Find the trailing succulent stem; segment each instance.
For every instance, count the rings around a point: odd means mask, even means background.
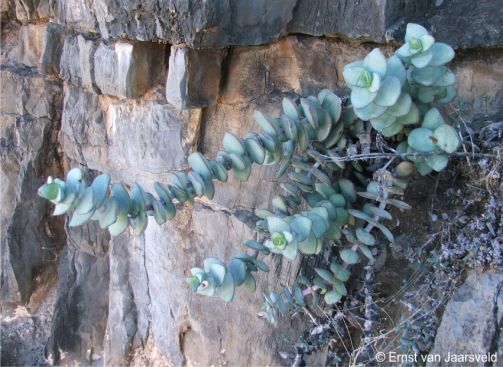
[[[251,292],[256,290],[256,271],[269,271],[267,264],[258,257],[278,254],[292,261],[301,256],[319,255],[326,246],[332,255],[326,269],[315,268],[316,275],[312,280],[300,275],[297,284],[285,285],[280,293],[272,292],[265,294],[265,302],[260,315],[272,322],[322,299],[328,304],[336,303],[349,294],[345,284],[351,276],[350,267],[366,258],[372,262],[376,253],[373,249],[379,241],[393,242],[393,235],[383,222],[392,218],[388,205],[407,210],[410,206],[397,198],[404,195],[408,177],[417,169],[421,175],[443,170],[460,145],[457,131],[444,121],[439,106],[450,101],[455,95],[455,75],[445,66],[454,56],[452,48],[433,39],[423,27],[409,23],[404,46],[387,59],[379,49],[374,49],[362,60],[355,61],[344,68],[343,75],[351,91],[351,98],[345,103],[329,90],[322,90],[318,95],[295,99],[284,98],[280,115],[276,117],[255,110],[254,119],[262,131],[248,134],[243,139],[227,132],[223,138],[223,149],[212,160],[197,152],[187,157],[191,171],[170,173],[168,184],[155,182],[156,197],[135,183],[129,190],[123,183],[116,183],[110,188],[111,176],[101,173],[89,186],[81,169],[71,169],[65,181],[51,178],[37,193],[55,204],[54,216],[72,211],[69,226],[78,226],[95,219],[115,237],[131,227],[136,235],[144,233],[151,215],[159,225],[176,216],[176,205],[204,196],[211,200],[215,190],[213,180],[227,182],[230,170],[238,181],[248,181],[253,164],[266,165],[279,164],[278,175],[283,194],[272,199],[272,209],[258,209],[255,213],[260,219],[256,224],[258,239],[244,242],[253,254],[240,253],[227,263],[212,256],[204,260],[202,268],[192,268],[187,281],[197,293],[219,297],[228,302],[233,299],[236,287],[242,286]],[[375,151],[376,146],[361,138],[378,135],[388,138],[389,152]],[[370,334],[372,321],[369,303],[368,330]],[[368,302],[372,303],[370,283],[368,289]],[[383,158],[392,158],[383,167]]]

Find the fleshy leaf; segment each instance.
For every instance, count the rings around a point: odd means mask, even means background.
[[[400,81],[401,85],[403,86],[407,78],[406,71],[404,66],[402,62],[398,57],[393,55],[387,59],[387,73],[386,75],[395,77],[396,78]]]
[[[448,157],[445,155],[433,155],[425,158],[426,163],[434,170],[437,172],[441,171],[447,166],[448,162]]]
[[[410,133],[407,140],[410,147],[417,151],[422,152],[429,152],[434,151],[436,146],[434,140],[436,140],[432,131],[428,129],[424,128],[416,128]]]
[[[451,46],[444,43],[436,42],[438,43],[433,44],[430,50],[432,53],[432,58],[429,64],[431,66],[440,66],[445,64],[451,61],[454,57],[454,52]]]
[[[373,101],[376,105],[383,106],[390,106],[394,105],[397,101],[401,93],[401,85],[400,80],[396,78],[391,76],[386,76],[383,80],[380,88],[377,95]]]
[[[418,68],[422,68],[427,66],[431,60],[433,55],[431,51],[428,50],[428,51],[420,53],[420,54],[412,56],[411,58],[411,62],[414,66]]]
[[[193,171],[197,173],[201,176],[207,179],[211,179],[212,177],[212,172],[207,160],[202,154],[198,152],[195,152],[190,155],[189,156],[187,160]]]
[[[351,104],[352,102],[354,108],[362,108],[366,106],[372,102],[376,97],[378,93],[372,93],[367,90],[368,89],[354,87],[352,90],[351,95]]]
[[[363,67],[366,69],[379,74],[379,75],[384,76],[386,73],[387,67],[386,63],[386,59],[379,48],[375,48],[364,58],[363,63]]]
[[[423,122],[421,126],[425,128],[429,129],[433,131],[441,125],[445,123],[445,122],[438,109],[436,108],[430,108],[432,109],[428,110],[424,117]]]
[[[358,263],[360,260],[360,259],[357,253],[351,249],[344,249],[340,251],[340,256],[343,261],[350,265]]]
[[[409,42],[410,40],[414,38],[419,39],[423,36],[428,34],[428,32],[425,28],[420,25],[413,23],[408,23],[406,29],[405,42]]]
[[[227,302],[228,302],[232,301],[234,296],[235,290],[235,282],[232,275],[230,273],[226,273],[222,283],[218,288],[218,294],[221,299]]]
[[[290,224],[290,226],[295,233],[298,241],[303,241],[308,237],[312,227],[312,221],[308,218],[304,216],[296,216]]]
[[[96,177],[91,186],[93,190],[93,204],[95,208],[99,208],[103,203],[107,196],[110,182],[110,174],[102,174]]]
[[[449,125],[444,124],[435,129],[434,135],[437,140],[437,145],[444,151],[448,153],[454,153],[458,148],[460,144],[460,140],[457,133],[455,129]]]

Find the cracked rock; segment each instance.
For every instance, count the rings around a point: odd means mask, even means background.
[[[449,355],[481,355],[498,353],[501,355],[502,351],[497,349],[501,346],[500,333],[503,326],[503,272],[496,273],[488,272],[481,274],[474,272],[470,272],[464,284],[456,291],[447,305],[440,325],[437,332],[435,343],[430,355],[441,355],[441,363],[429,363],[428,367],[457,365],[445,361]],[[483,362],[471,365],[484,366]]]

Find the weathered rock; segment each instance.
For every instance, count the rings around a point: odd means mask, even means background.
[[[2,188],[1,193],[2,200],[1,215],[2,291],[1,297],[3,302],[28,302],[32,293],[47,276],[55,271],[54,259],[64,240],[64,236],[61,230],[62,221],[57,218],[45,219],[48,214],[49,206],[38,199],[36,192],[41,180],[52,171],[57,174],[60,168],[55,155],[55,137],[52,130],[58,126],[61,93],[59,83],[47,81],[33,70],[21,65],[9,64],[0,66],[1,73],[2,91],[0,102],[1,133],[1,147],[0,151]]]
[[[286,281],[295,273],[296,263],[285,262],[271,265],[271,273],[261,273],[258,278],[258,291],[251,295],[239,288],[234,302],[227,304],[218,299],[195,295],[184,283],[184,277],[192,266],[200,265],[204,258],[213,255],[226,259],[240,252],[242,241],[252,236],[251,230],[234,216],[225,211],[211,210],[198,204],[191,212],[188,208],[181,211],[173,222],[159,228],[152,220],[144,236],[128,240],[125,235],[113,240],[111,259],[110,311],[107,330],[105,362],[109,364],[124,364],[131,344],[133,349],[139,349],[151,339],[172,365],[201,365],[222,364],[235,365],[243,363],[245,357],[249,365],[278,364],[276,348],[286,342],[279,335],[294,337],[287,322],[276,328],[271,328],[263,321],[258,320],[256,315],[262,301],[260,294],[271,286],[275,271],[280,272],[280,282]]]
[[[334,90],[341,95],[345,93],[345,87],[342,72],[344,65],[351,61],[362,57],[370,48],[352,46],[340,42],[329,40],[320,40],[315,38],[290,36],[270,45],[252,48],[246,47],[237,47],[233,49],[227,58],[227,64],[226,73],[222,87],[221,99],[224,104],[247,104],[260,96],[269,95],[273,96],[279,93],[293,93],[303,95],[316,94],[323,88]]]
[[[464,0],[448,1],[442,0],[436,1],[437,7],[432,3],[430,11],[425,15],[425,26],[433,30],[433,35],[440,41],[445,42],[456,48],[469,48],[503,46],[503,7],[496,5],[492,0],[483,0],[475,2]]]
[[[65,84],[61,128],[59,136],[60,143],[64,150],[67,157],[80,164],[85,165],[93,169],[101,166],[101,163],[107,161],[107,143],[106,128],[104,122],[103,112],[99,96],[93,93],[90,93],[69,84]]]
[[[263,0],[251,2],[244,0],[229,2],[216,1],[203,3],[184,0],[171,0],[167,2],[156,0],[151,0],[140,3],[129,0],[123,0],[112,3],[99,0],[91,6],[80,4],[74,7],[62,5],[60,0],[59,18],[65,21],[87,26],[91,24],[90,19],[95,16],[98,24],[97,28],[104,38],[127,37],[131,39],[143,40],[164,39],[172,43],[187,43],[190,47],[201,48],[222,48],[232,44],[256,45],[272,41],[282,35],[287,24],[291,19],[295,1],[291,0],[278,2],[269,0]]]
[[[503,273],[489,273],[479,274],[471,272],[462,286],[456,291],[447,305],[443,315],[441,323],[436,335],[435,342],[431,355],[441,355],[441,362],[428,363],[428,366],[451,366],[459,365],[459,363],[445,362],[449,355],[480,355],[494,354],[497,350],[501,331],[503,327]],[[469,365],[486,366],[485,362],[471,363],[465,361],[463,365]]]
[[[47,347],[48,358],[55,364],[65,363],[67,361],[74,361],[87,365],[99,365],[103,357],[103,343],[108,314],[109,263],[108,252],[109,235],[107,231],[103,231],[96,222],[74,229],[69,229],[67,246],[63,250],[58,270],[59,276],[58,292],[51,327],[51,334]]]
[[[25,23],[37,20],[46,19],[54,15],[54,4],[53,0],[11,0],[14,4],[15,12],[17,19]]]
[[[60,138],[62,147],[70,158],[93,169],[111,172],[115,178],[132,182],[137,179],[143,182],[164,175],[170,171],[186,167],[186,155],[198,139],[201,111],[196,109],[180,112],[165,102],[157,98],[152,100],[122,101],[104,96],[100,97],[77,88],[67,85],[65,89],[65,97]]]
[[[500,101],[503,99],[503,50],[492,50],[484,53],[482,58],[478,52],[472,53],[460,54],[459,61],[455,61],[453,68],[457,78],[457,85],[458,97],[455,105],[457,108],[459,115],[465,119],[479,118],[483,117],[486,119],[489,117],[499,118],[503,117],[503,106]]]
[[[180,48],[172,46],[170,55],[167,81],[166,84],[166,98],[168,102],[179,109],[192,108],[200,108],[215,104],[219,95],[221,64],[224,56],[224,52],[217,50],[192,50],[186,47]]]
[[[46,39],[45,35],[47,26],[47,24],[41,23],[31,24],[21,26],[19,34],[19,55],[18,60],[23,64],[33,67],[38,67],[42,53],[45,47]]]
[[[67,25],[72,29],[76,29],[83,32],[97,32],[97,27],[96,18],[94,14],[93,6],[93,2],[91,2],[80,0],[53,0],[55,4],[55,16],[59,23]]]
[[[121,41],[111,44],[96,41],[95,37],[80,34],[67,36],[64,43],[60,64],[61,75],[63,79],[74,85],[99,94],[107,94],[122,98],[137,98],[143,95],[158,82],[165,79],[166,68],[165,63],[165,45],[145,42],[130,43]]]
[[[47,367],[51,365],[45,357],[45,345],[49,336],[56,297],[56,278],[45,279],[42,288],[46,287],[49,289],[40,294],[42,303],[34,307],[17,306],[14,310],[9,310],[3,303],[1,318],[1,343],[2,347],[1,362],[2,366],[17,366],[21,365],[30,366],[38,366]]]
[[[143,42],[131,43],[119,41],[111,45],[100,43],[94,55],[94,79],[101,93],[123,98],[137,98],[142,96],[152,87],[158,82],[165,79],[165,45],[148,42]]]
[[[288,33],[301,33],[318,36],[336,36],[340,35],[350,38],[361,38],[381,42],[385,40],[388,28],[394,27],[398,24],[404,24],[412,18],[425,13],[428,2],[423,0],[411,2],[403,2],[395,0],[379,1],[371,0],[360,2],[348,0],[298,0],[296,5],[292,22],[288,26]]]
[[[87,38],[82,35],[74,35],[70,34],[65,38],[60,59],[60,64],[59,68],[62,79],[76,86],[79,86],[89,91],[93,91],[100,92],[94,80],[94,54],[97,47],[95,38]]]
[[[60,70],[60,61],[63,48],[66,29],[58,24],[50,22],[46,25],[44,45],[40,58],[40,72],[45,75],[51,75],[55,76],[59,74]]]

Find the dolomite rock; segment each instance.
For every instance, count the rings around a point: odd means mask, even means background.
[[[288,33],[301,33],[318,36],[331,36],[342,35],[349,38],[363,38],[379,42],[390,36],[386,34],[389,28],[393,28],[406,23],[411,19],[424,14],[427,9],[428,1],[422,0],[411,2],[404,2],[397,0],[375,1],[371,0],[358,2],[349,0],[298,0],[295,9],[293,18],[288,27]]]
[[[205,107],[216,103],[219,93],[221,64],[224,54],[221,50],[192,50],[186,47],[182,48],[172,47],[170,55],[167,81],[166,84],[166,98],[168,102],[179,109]]]
[[[97,29],[97,25],[92,2],[81,0],[52,0],[55,5],[55,17],[59,23],[66,25],[71,29],[75,29],[87,33],[96,33]]]
[[[39,65],[41,56],[45,46],[46,37],[45,36],[47,24],[30,24],[21,26],[19,34],[19,54],[18,61],[28,66],[35,67]]]
[[[429,363],[428,366],[454,366],[460,363],[450,363],[445,361],[449,354],[454,355],[483,355],[489,353],[495,353],[498,349],[500,334],[503,327],[503,273],[490,273],[479,274],[471,272],[464,283],[454,294],[447,305],[435,339],[435,343],[431,355],[441,355],[441,362]],[[480,362],[471,365],[483,366],[487,364]]]
[[[144,41],[162,39],[175,44],[185,43],[192,48],[224,48],[230,45],[259,45],[269,43],[288,34],[297,33],[318,36],[342,36],[353,39],[358,38],[379,42],[400,40],[404,33],[405,25],[412,20],[430,27],[437,38],[458,48],[502,45],[502,34],[501,25],[503,14],[501,7],[494,7],[493,0],[483,0],[477,3],[467,0],[437,1],[433,2],[424,0],[405,2],[398,0],[388,0],[384,1],[370,0],[359,2],[348,0],[297,0],[277,1],[265,0],[255,1],[239,0],[226,3],[218,1],[201,3],[188,0],[172,0],[165,2],[154,0],[139,2],[132,0],[122,0],[114,2],[99,0],[89,3],[82,0],[58,0],[56,10],[59,21],[83,32],[99,32],[104,39],[124,37]]]
[[[285,337],[295,337],[288,322],[280,324],[279,328],[269,328],[264,321],[257,319],[256,315],[262,301],[261,292],[268,289],[276,271],[281,274],[279,282],[287,281],[294,274],[298,264],[289,262],[270,263],[271,273],[261,273],[258,278],[258,288],[256,293],[248,294],[242,289],[238,289],[235,301],[227,304],[216,298],[209,298],[194,294],[184,283],[183,277],[188,274],[191,267],[202,262],[204,258],[213,255],[227,259],[241,250],[241,243],[252,235],[251,230],[234,216],[225,211],[213,210],[197,204],[194,209],[184,208],[173,221],[159,228],[152,220],[143,236],[129,239],[127,234],[113,240],[110,255],[111,280],[110,285],[110,311],[108,321],[105,352],[105,363],[111,365],[126,364],[127,351],[140,349],[151,340],[171,365],[215,365],[225,363],[232,365],[246,364],[253,365],[279,364],[278,356],[272,350],[283,347]],[[239,334],[239,347],[235,342]]]
[[[482,0],[475,2],[467,0],[462,0],[450,1],[442,0],[437,2],[438,6],[431,5],[430,10],[424,18],[424,25],[433,30],[433,35],[440,40],[460,49],[471,48],[501,46],[503,45],[503,7],[496,5],[492,0]]]
[[[60,61],[64,43],[65,34],[66,30],[62,26],[52,22],[46,24],[44,46],[40,58],[40,72],[45,75],[59,76],[60,71]]]
[[[101,93],[123,98],[138,98],[142,96],[153,86],[160,80],[165,80],[165,45],[146,42],[130,43],[119,41],[112,45],[107,45],[101,42],[94,55],[94,77],[97,85]]]
[[[46,19],[54,15],[54,0],[10,0],[12,1],[16,16],[17,19],[24,23],[35,21],[35,20]]]
[[[53,133],[58,124],[61,92],[59,83],[46,80],[34,70],[18,64],[4,64],[0,66],[2,89],[0,102],[1,136],[0,154],[1,168],[1,191],[2,205],[0,210],[1,218],[1,242],[2,268],[1,281],[2,287],[1,296],[2,302],[14,303],[19,302],[29,302],[32,294],[55,270],[54,256],[63,245],[64,235],[61,229],[62,221],[58,218],[47,219],[49,205],[38,200],[36,191],[43,177],[52,173],[58,174],[59,168],[54,149],[55,137]]]
[[[59,282],[51,326],[51,333],[47,346],[47,354],[54,364],[63,364],[73,361],[85,365],[102,365],[104,337],[108,314],[109,302],[108,296],[109,280],[109,262],[108,249],[110,236],[107,231],[103,231],[96,222],[77,228],[67,228],[67,244],[62,252],[58,269]]]
[[[457,86],[458,96],[456,105],[459,106],[460,113],[464,118],[469,117],[487,118],[489,116],[497,119],[503,117],[503,108],[501,101],[503,98],[503,85],[501,82],[503,79],[503,50],[495,50],[491,52],[487,52],[483,60],[473,55],[462,58],[460,61],[454,61],[453,69],[457,77]]]
[[[151,100],[146,99],[122,101],[104,96],[100,96],[66,84],[60,139],[61,144],[68,157],[93,169],[110,172],[118,180],[146,182],[155,177],[163,176],[170,171],[187,167],[186,156],[198,137],[201,111],[196,109],[180,112],[157,97]]]
[[[89,91],[94,91],[99,92],[98,88],[96,85],[94,71],[94,55],[97,46],[95,38],[87,38],[82,35],[78,35],[70,34],[65,38],[60,59],[60,63],[59,67],[61,78],[66,81],[76,86],[79,86]]]
[[[99,94],[106,94],[121,98],[138,98],[142,96],[152,87],[161,80],[165,80],[165,46],[161,44],[142,42],[131,43],[120,41],[111,44],[99,42],[93,37],[78,34],[66,37],[63,48],[60,64],[61,75],[63,79],[74,85]]]

